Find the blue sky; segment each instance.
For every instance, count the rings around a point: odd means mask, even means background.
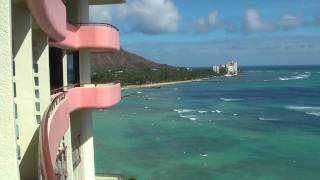
[[[201,0],[197,1],[191,0],[129,0],[127,4],[107,6],[90,6],[90,22],[109,22],[120,28],[122,47],[128,50],[160,63],[164,63],[179,66],[209,66],[226,62],[231,58],[235,59],[242,65],[279,65],[320,64],[320,5],[319,0],[270,0],[266,1],[258,0]]]

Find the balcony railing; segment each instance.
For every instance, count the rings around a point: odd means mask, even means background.
[[[80,25],[89,26],[103,26],[107,27],[112,28],[119,32],[119,29],[115,26],[111,24],[107,23],[91,22],[86,23],[84,22],[74,22],[68,21],[68,23],[75,25],[77,25],[82,26]]]
[[[61,92],[65,92],[69,90],[70,89],[78,87],[101,87],[110,85],[110,84],[106,84],[92,83],[78,83],[74,84],[70,84],[65,86],[62,86],[62,87],[51,90],[51,94],[53,95]],[[121,82],[119,81],[114,81],[112,84],[118,84]]]
[[[51,180],[56,179],[56,177],[59,173],[60,172],[55,172],[50,154],[50,150],[48,138],[49,139],[48,135],[49,121],[49,120],[52,114],[57,107],[65,98],[65,92],[62,92],[55,96],[48,108],[43,117],[43,120],[40,126],[39,141],[39,148],[40,164],[42,179],[47,180]]]
[[[62,163],[56,162],[62,160],[58,156],[60,153],[58,148],[65,134],[70,127],[69,118],[69,114],[77,109],[106,108],[111,107],[119,102],[121,98],[121,89],[120,84],[116,83],[106,84],[94,84],[82,83],[60,88],[53,92],[56,92],[51,103],[44,114],[40,127],[39,140],[39,160],[41,171],[42,180],[55,180],[65,175],[63,168],[56,166]]]
[[[115,52],[120,50],[119,29],[114,26],[110,24],[104,23],[75,23],[67,22],[67,29],[64,41],[58,41],[50,40],[49,43],[52,46],[64,49],[73,50],[83,49],[87,49],[93,52]]]

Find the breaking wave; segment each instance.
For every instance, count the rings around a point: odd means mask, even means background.
[[[183,113],[193,112],[195,110],[189,109],[174,109],[172,110],[180,114]]]
[[[315,116],[320,117],[320,112],[306,112],[306,114]]]
[[[220,100],[227,102],[233,102],[240,101],[243,99],[231,98],[220,98]]]
[[[222,111],[217,109],[218,110],[213,110],[210,112],[214,113],[218,113],[218,114],[222,113]]]
[[[313,110],[320,111],[320,107],[318,106],[287,106],[288,109],[296,110],[300,111]]]
[[[320,106],[287,106],[287,109],[296,110],[294,111],[304,112],[305,114],[315,116],[320,117]]]
[[[259,117],[258,119],[261,121],[278,121],[281,119],[277,118],[267,118]]]
[[[295,80],[303,79],[308,78],[311,76],[310,73],[305,73],[307,74],[302,74],[294,76],[288,77],[279,77],[278,79],[282,81]]]
[[[195,115],[182,115],[179,117],[188,119],[192,121],[196,121],[197,120],[197,116]]]

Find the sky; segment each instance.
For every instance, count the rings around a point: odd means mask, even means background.
[[[320,0],[196,0],[128,0],[126,4],[116,5],[102,5],[90,7],[90,22],[110,23],[118,27],[121,34],[121,46],[125,49],[157,62],[177,66],[201,67],[224,63],[232,59],[238,61],[241,66],[269,65],[305,65],[320,64]]]

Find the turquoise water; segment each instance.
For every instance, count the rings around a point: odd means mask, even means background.
[[[95,154],[96,172],[122,174],[128,177],[135,177],[139,180],[202,180],[221,179],[232,180],[237,179],[271,180],[320,179],[320,67],[315,68],[305,67],[271,67],[267,68],[249,68],[240,76],[229,78],[216,78],[204,81],[166,86],[160,89],[139,89],[127,90],[122,94],[131,94],[128,98],[123,99],[119,105],[109,110],[94,112],[94,121]]]

